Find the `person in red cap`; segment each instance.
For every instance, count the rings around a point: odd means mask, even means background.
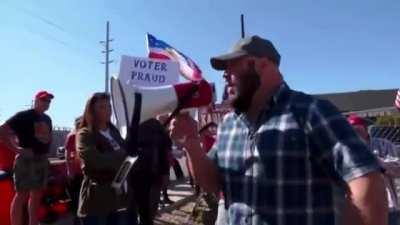
[[[396,146],[387,139],[370,137],[368,130],[368,126],[367,121],[363,118],[355,114],[352,114],[347,117],[348,121],[361,138],[362,138],[369,147],[372,152],[376,155],[385,171],[384,172],[384,181],[386,189],[388,202],[389,212],[389,225],[395,224],[399,224],[400,220],[400,215],[398,209],[400,206],[398,197],[396,191],[395,179],[400,178],[400,173],[399,154],[396,149]]]
[[[12,225],[22,225],[24,219],[23,217],[27,201],[28,203],[29,225],[38,225],[37,211],[40,203],[42,190],[47,185],[48,167],[49,163],[47,158],[52,138],[52,122],[50,117],[44,113],[49,109],[51,101],[55,96],[47,91],[38,91],[34,98],[34,105],[32,109],[21,111],[17,113],[0,126],[0,140],[10,149],[14,150],[17,155],[14,162],[13,175],[16,193],[12,202],[10,215]]]
[[[364,119],[356,115],[352,114],[347,117],[348,122],[352,125],[355,131],[366,141],[370,140],[369,139],[369,136],[366,122]]]

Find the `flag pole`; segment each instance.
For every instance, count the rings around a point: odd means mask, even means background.
[[[241,17],[241,38],[244,38],[245,37],[245,33],[244,20],[244,16],[242,13],[240,19]]]
[[[244,38],[245,36],[245,31],[244,20],[244,16],[242,13],[240,16],[241,33],[241,38]],[[228,97],[227,88],[227,87],[225,84],[224,90],[222,102],[226,101]]]

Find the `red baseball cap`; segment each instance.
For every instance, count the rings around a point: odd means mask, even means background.
[[[365,127],[367,125],[365,120],[362,118],[354,114],[350,114],[352,115],[349,115],[347,119],[350,124],[353,125],[360,125]]]
[[[54,97],[54,95],[46,91],[42,90],[40,91],[38,91],[35,96],[35,99],[53,99]]]

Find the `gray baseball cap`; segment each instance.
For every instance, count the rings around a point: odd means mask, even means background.
[[[241,39],[233,46],[233,47],[229,53],[211,58],[211,64],[214,69],[219,70],[225,70],[227,62],[231,60],[239,58],[246,55],[254,56],[259,57],[266,57],[268,58],[279,66],[281,57],[280,55],[274,46],[271,41],[261,38],[258,36],[253,36]]]

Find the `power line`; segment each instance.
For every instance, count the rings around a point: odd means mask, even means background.
[[[69,35],[75,39],[79,36],[76,33],[66,29],[61,25],[41,14],[23,7],[13,5],[7,2],[6,5],[21,13],[26,15],[62,32]],[[108,94],[109,90],[109,64],[116,62],[113,60],[109,60],[109,53],[113,51],[122,56],[122,53],[109,48],[109,43],[114,40],[109,38],[109,21],[107,21],[107,25],[106,40],[99,42],[105,45],[105,49],[101,52],[105,54],[105,61],[101,63],[105,65],[105,90]],[[45,39],[49,41],[55,42],[63,46],[84,57],[87,57],[87,54],[83,54],[81,47],[75,46],[68,42],[61,39],[56,38],[48,34],[41,32],[34,31],[30,29],[27,30],[30,32],[36,34]],[[82,40],[87,44],[94,45],[90,42],[84,38]]]

